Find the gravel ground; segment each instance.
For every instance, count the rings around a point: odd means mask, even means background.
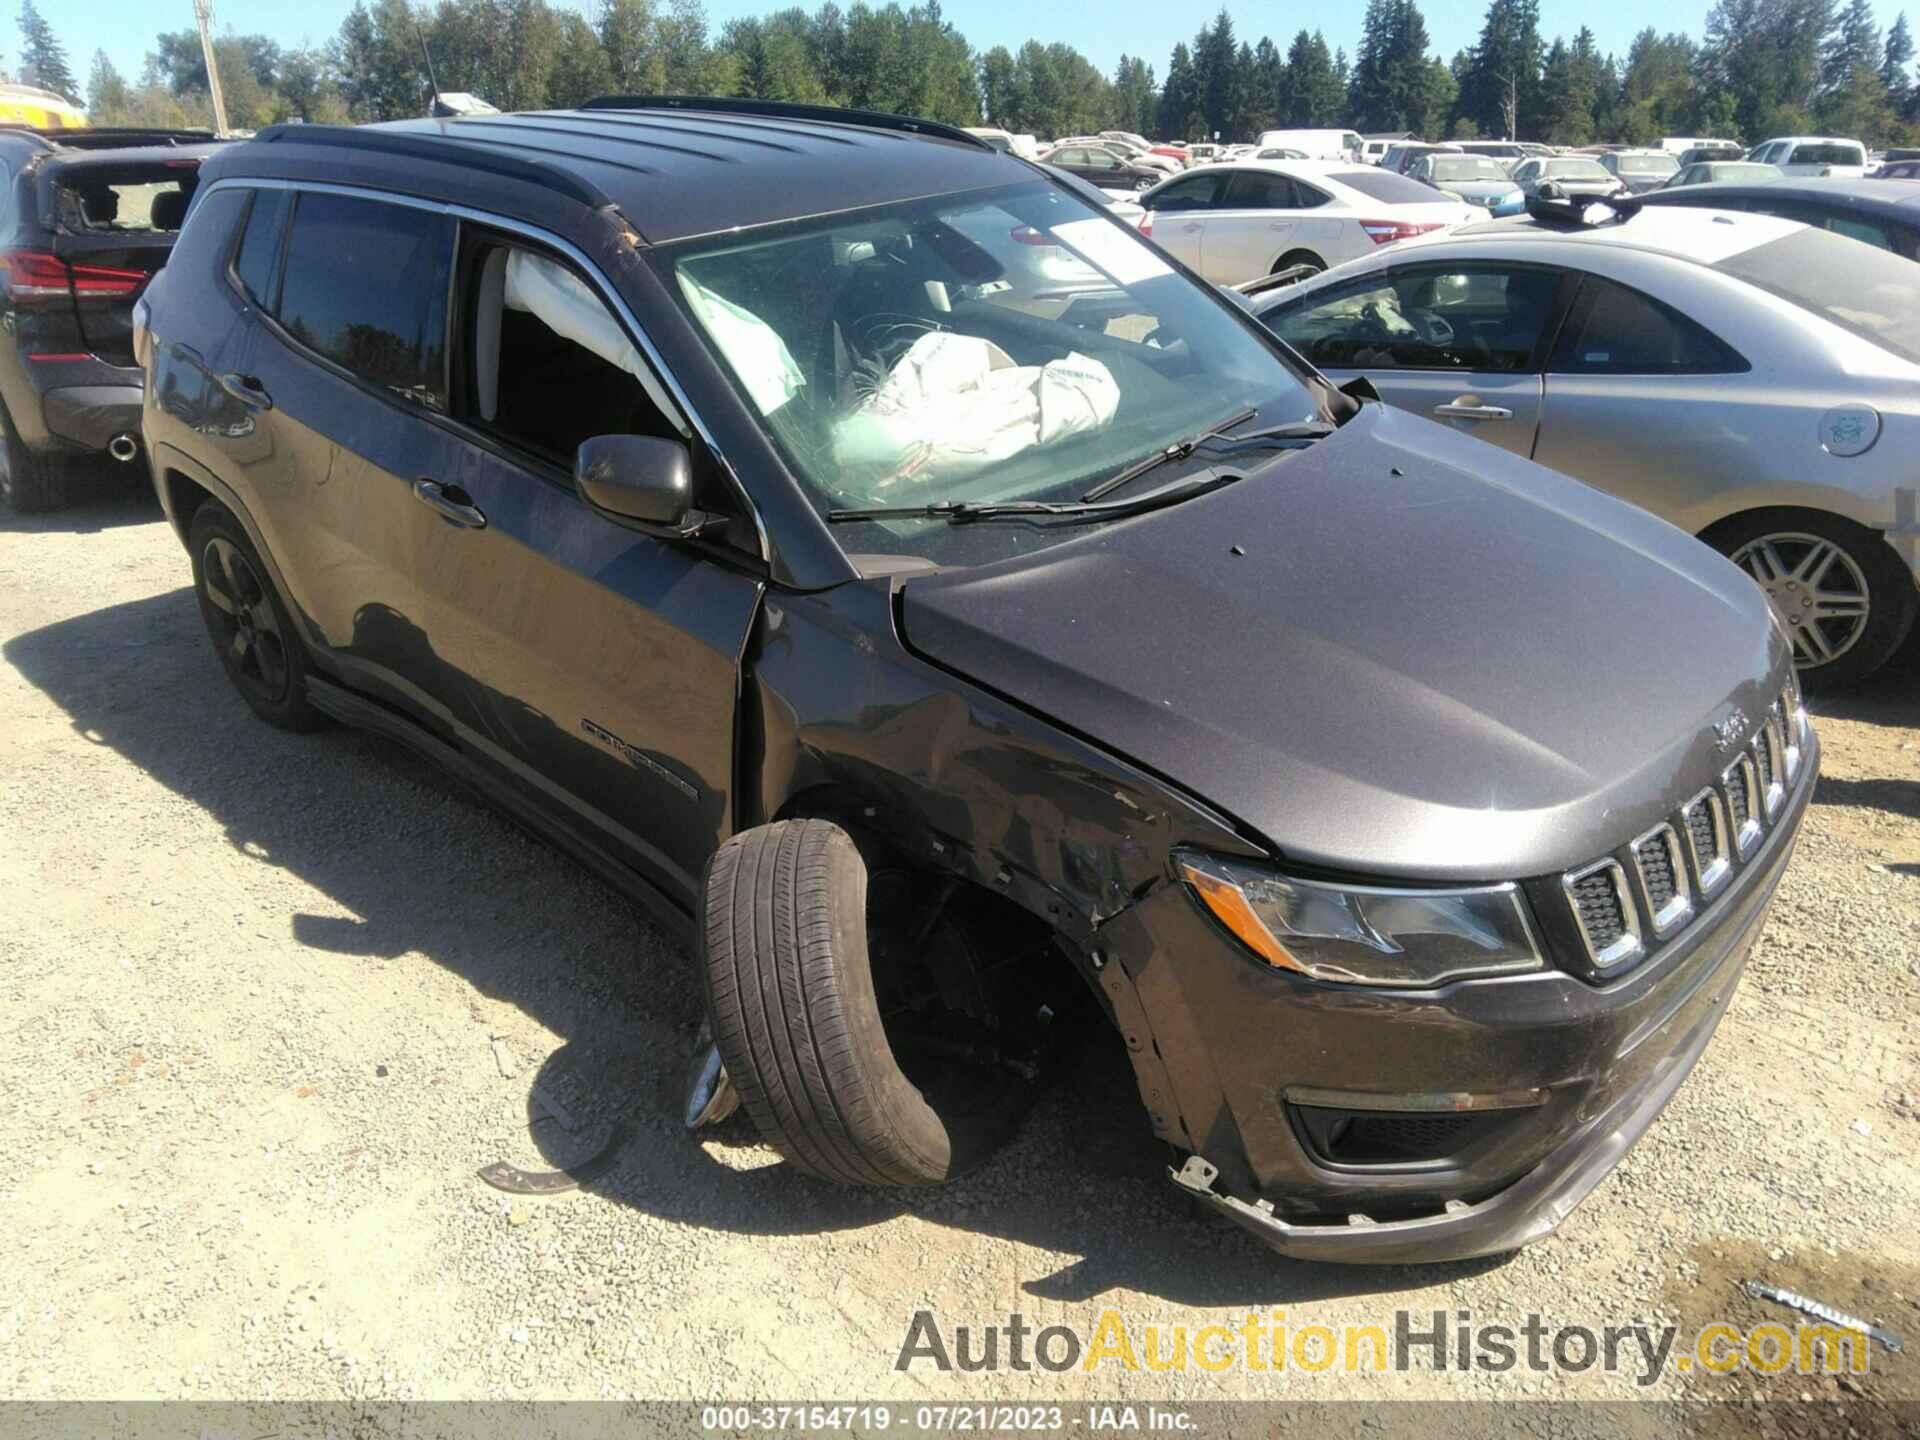
[[[0,1147],[0,1394],[8,1397],[515,1398],[542,1397],[999,1399],[1682,1395],[1677,1376],[1639,1393],[1625,1377],[1501,1375],[950,1375],[893,1368],[912,1310],[929,1306],[947,1321],[1065,1323],[1090,1336],[1100,1309],[1193,1326],[1281,1308],[1292,1323],[1389,1323],[1395,1307],[1587,1323],[1766,1319],[1734,1287],[1762,1274],[1920,1337],[1920,645],[1867,692],[1819,708],[1826,767],[1804,837],[1727,1023],[1663,1120],[1555,1237],[1512,1258],[1436,1268],[1349,1269],[1288,1263],[1190,1208],[1169,1185],[1118,1055],[1092,1054],[987,1170],[935,1194],[848,1193],[791,1174],[740,1119],[697,1143],[676,1127],[678,1084],[699,1008],[688,956],[600,884],[393,746],[345,731],[295,738],[259,725],[227,687],[200,631],[183,554],[154,510],[134,501],[102,501],[48,520],[0,520]],[[485,1187],[474,1170],[495,1159],[541,1168],[588,1154],[621,1115],[635,1136],[587,1194],[517,1201]],[[1835,1393],[1833,1380],[1763,1381],[1685,1382],[1711,1395]],[[1912,1346],[1866,1381],[1871,1394],[1920,1397]]]

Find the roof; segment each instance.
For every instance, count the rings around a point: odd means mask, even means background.
[[[1442,246],[1453,240],[1473,240],[1502,235],[1517,240],[1570,242],[1585,245],[1621,246],[1668,255],[1707,266],[1805,228],[1800,222],[1746,212],[1683,207],[1650,208],[1641,203],[1617,223],[1586,226],[1541,223],[1530,216],[1516,216],[1462,226],[1446,234],[1402,243],[1402,248]]]
[[[614,205],[645,242],[654,244],[844,210],[1035,179],[1034,168],[957,129],[926,121],[818,107],[703,99],[618,97],[571,110],[412,120],[367,127],[275,126],[233,151],[218,174],[313,172],[345,167],[364,183],[391,181],[394,167],[425,173],[417,162],[442,162],[483,181],[488,175],[557,193],[593,209]]]
[[[1853,178],[1787,176],[1779,179],[1747,182],[1727,182],[1656,192],[1641,197],[1642,203],[1711,205],[1717,200],[1788,199],[1821,205],[1832,209],[1881,214],[1908,223],[1920,223],[1920,195],[1910,181]]]

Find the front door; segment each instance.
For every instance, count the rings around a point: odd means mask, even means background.
[[[738,659],[758,607],[762,581],[720,545],[696,547],[639,534],[595,513],[580,499],[570,479],[574,450],[593,435],[634,433],[688,439],[674,408],[592,283],[560,257],[500,233],[467,227],[455,292],[460,310],[452,414],[461,438],[420,502],[412,571],[435,654],[460,678],[459,739],[520,780],[532,797],[617,852],[682,902],[693,901],[702,866],[731,829]],[[726,508],[726,497],[702,493],[702,508]]]
[[[1454,264],[1405,265],[1313,293],[1267,314],[1270,326],[1338,384],[1363,374],[1388,402],[1524,456],[1533,456],[1541,415],[1541,361],[1562,307],[1563,275],[1551,268],[1468,261]]]
[[[1159,246],[1191,269],[1204,274],[1204,245],[1206,224],[1212,208],[1221,197],[1232,172],[1224,168],[1200,170],[1166,184],[1154,192],[1148,203],[1150,226],[1142,227]]]

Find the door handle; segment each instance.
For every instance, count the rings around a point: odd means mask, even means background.
[[[415,481],[412,487],[414,496],[449,521],[464,528],[480,529],[486,526],[486,517],[462,488],[422,478]]]
[[[219,377],[218,384],[231,396],[250,408],[264,410],[272,408],[272,402],[258,377],[254,375],[229,372]]]
[[[1508,420],[1513,418],[1513,411],[1507,407],[1450,402],[1434,406],[1432,413],[1436,416],[1453,419],[1482,420]]]

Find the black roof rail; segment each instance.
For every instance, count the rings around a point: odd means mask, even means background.
[[[612,200],[588,180],[555,166],[523,159],[486,144],[462,144],[432,135],[352,126],[301,124],[272,126],[257,132],[256,143],[289,143],[355,149],[415,159],[451,163],[545,188],[597,210],[612,206]],[[484,132],[476,125],[471,138],[480,140]]]
[[[575,108],[582,110],[680,110],[826,123],[907,133],[956,141],[992,151],[993,147],[984,140],[959,127],[935,121],[887,113],[812,104],[731,97],[709,97],[674,95],[610,95],[591,98]]]

